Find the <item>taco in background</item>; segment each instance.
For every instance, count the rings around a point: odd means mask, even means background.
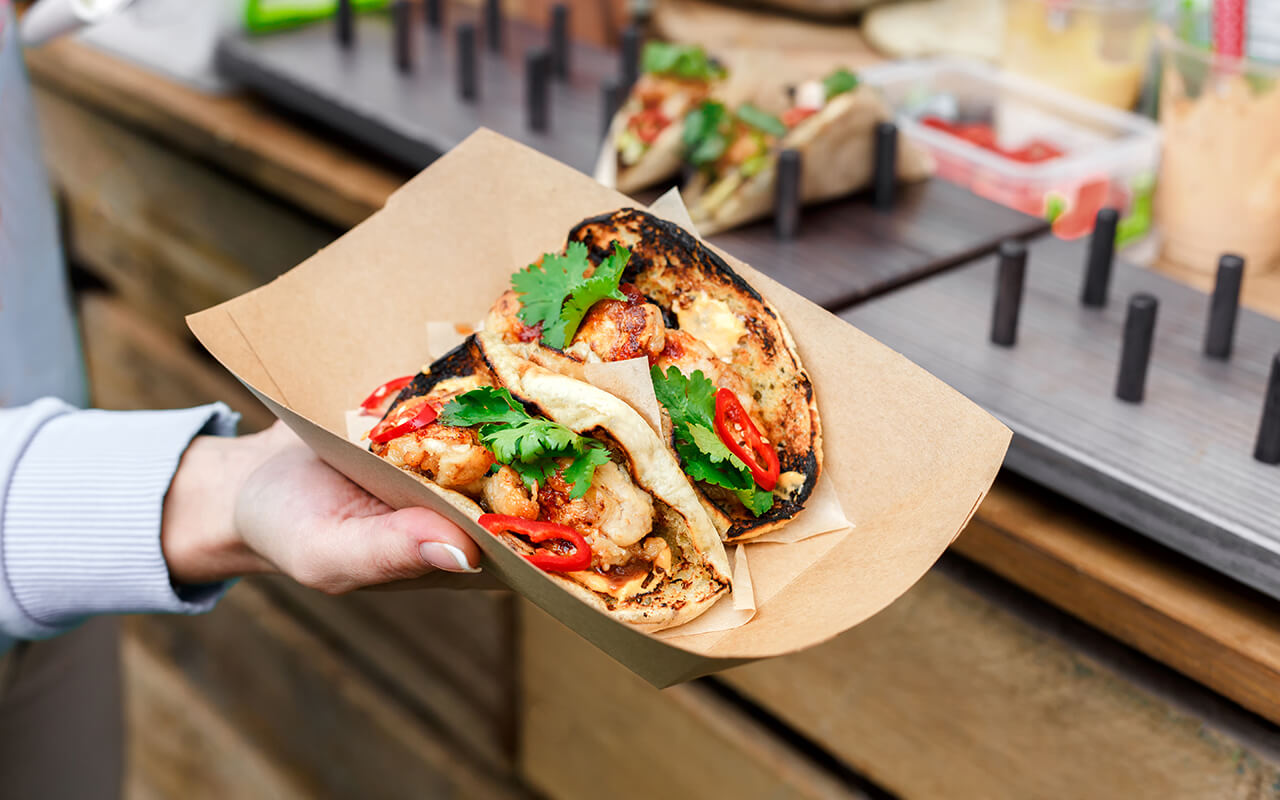
[[[727,75],[724,68],[712,59],[699,46],[648,42],[642,53],[641,74],[611,123],[596,175],[600,182],[626,193],[632,193],[678,176],[682,165],[681,124],[686,114],[715,92]]]
[[[520,359],[496,337],[481,332],[413,378],[370,434],[372,452],[410,473],[582,599],[622,621],[649,632],[682,624],[704,612],[732,586],[722,542],[678,464],[642,417],[618,398],[594,387]]]
[[[792,100],[779,116],[747,103],[733,109],[709,100],[686,117],[684,136],[689,161],[697,170],[682,192],[700,234],[709,235],[772,215],[774,209],[777,155],[782,149],[796,149],[802,154],[801,197],[805,204],[838,198],[868,186],[873,174],[875,124],[891,119],[890,111],[875,91],[860,84],[855,74],[840,68],[819,81],[808,81],[793,88]],[[905,180],[923,180],[930,172],[928,157],[902,137],[899,141],[898,175]]]
[[[664,433],[720,533],[728,541],[746,540],[784,525],[800,512],[816,484],[822,464],[821,427],[812,385],[792,339],[776,310],[709,248],[676,225],[634,208],[584,220],[571,230],[564,253],[549,254],[512,277],[512,287],[492,308],[484,328],[500,336],[518,355],[566,375],[581,375],[586,362],[648,358],[655,393],[664,409]]]

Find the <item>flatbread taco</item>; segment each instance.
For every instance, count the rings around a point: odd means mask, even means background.
[[[821,79],[796,85],[784,110],[778,115],[749,102],[733,108],[714,100],[707,100],[686,116],[684,134],[689,162],[695,170],[682,192],[692,219],[701,235],[710,235],[772,215],[774,209],[777,155],[784,149],[797,149],[802,157],[800,188],[802,203],[815,203],[850,194],[869,185],[873,174],[875,124],[892,118],[889,110],[875,90],[861,85],[853,73],[839,68]],[[926,154],[903,139],[899,139],[898,176],[906,181],[926,178],[930,169]]]
[[[679,465],[649,424],[627,404],[606,392],[518,357],[494,335],[481,332],[409,380],[369,436],[373,453],[410,473],[580,598],[622,621],[649,632],[680,625],[703,613],[731,588],[730,572],[722,542]]]
[[[720,89],[726,77],[726,70],[697,46],[649,42],[642,52],[641,75],[611,122],[595,175],[601,183],[629,194],[678,176],[682,167],[682,123],[686,114]]]
[[[564,375],[581,376],[586,363],[647,358],[654,390],[663,412],[663,433],[723,538],[731,542],[749,539],[784,525],[800,512],[816,484],[822,465],[821,426],[812,385],[790,334],[776,310],[712,250],[678,226],[637,209],[625,209],[585,220],[571,229],[564,251],[547,255],[512,277],[512,288],[495,303],[485,323],[486,331],[501,338],[519,356]]]

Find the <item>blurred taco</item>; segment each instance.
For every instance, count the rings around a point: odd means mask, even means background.
[[[771,215],[774,209],[777,153],[793,148],[802,154],[801,199],[806,204],[837,198],[868,186],[873,174],[875,124],[891,119],[890,111],[875,91],[860,84],[853,72],[839,68],[820,80],[806,81],[793,88],[779,115],[747,102],[734,108],[709,99],[686,116],[684,130],[687,158],[695,171],[682,191],[692,219],[701,235],[709,235]],[[900,139],[897,174],[904,180],[921,180],[929,174],[928,160],[923,152]]]

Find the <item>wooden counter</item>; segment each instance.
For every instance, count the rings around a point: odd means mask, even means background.
[[[642,783],[655,769],[610,770],[610,759],[742,759],[743,769],[661,769],[690,794],[741,785],[744,795],[856,796],[882,788],[906,797],[1173,796],[1251,797],[1278,792],[1280,754],[1260,743],[1280,720],[1280,606],[1038,488],[1002,476],[943,566],[882,615],[825,647],[663,693],[653,691],[536,612],[520,611],[507,595],[433,593],[320,598],[280,582],[260,582],[213,614],[228,619],[278,619],[245,632],[306,674],[339,676],[365,687],[356,711],[365,735],[395,740],[395,753],[433,753],[425,764],[451,763],[439,785],[465,793],[540,791],[565,798]],[[245,412],[250,428],[266,425],[270,416],[196,347],[181,322],[182,315],[243,291],[289,268],[374,210],[406,176],[243,97],[208,98],[75,44],[59,44],[31,54],[46,152],[63,201],[69,252],[76,268],[95,403],[115,407],[172,406],[223,398]],[[248,707],[218,668],[235,639],[235,624],[148,620],[138,623],[133,662],[151,666],[173,663],[216,712],[294,761],[306,757],[280,744],[290,731]],[[570,738],[589,778],[555,758]],[[336,781],[329,764],[306,769],[308,787]],[[1035,595],[1058,609],[1027,615]],[[662,730],[697,730],[667,744]],[[325,658],[298,657],[296,648],[324,650]],[[317,689],[306,703],[328,702]]]

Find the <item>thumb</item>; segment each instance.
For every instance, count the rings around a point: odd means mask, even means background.
[[[437,513],[425,508],[414,507],[377,515],[347,520],[350,527],[349,578],[357,588],[417,577],[436,569],[457,573],[479,573],[480,550],[473,540],[458,527]]]

